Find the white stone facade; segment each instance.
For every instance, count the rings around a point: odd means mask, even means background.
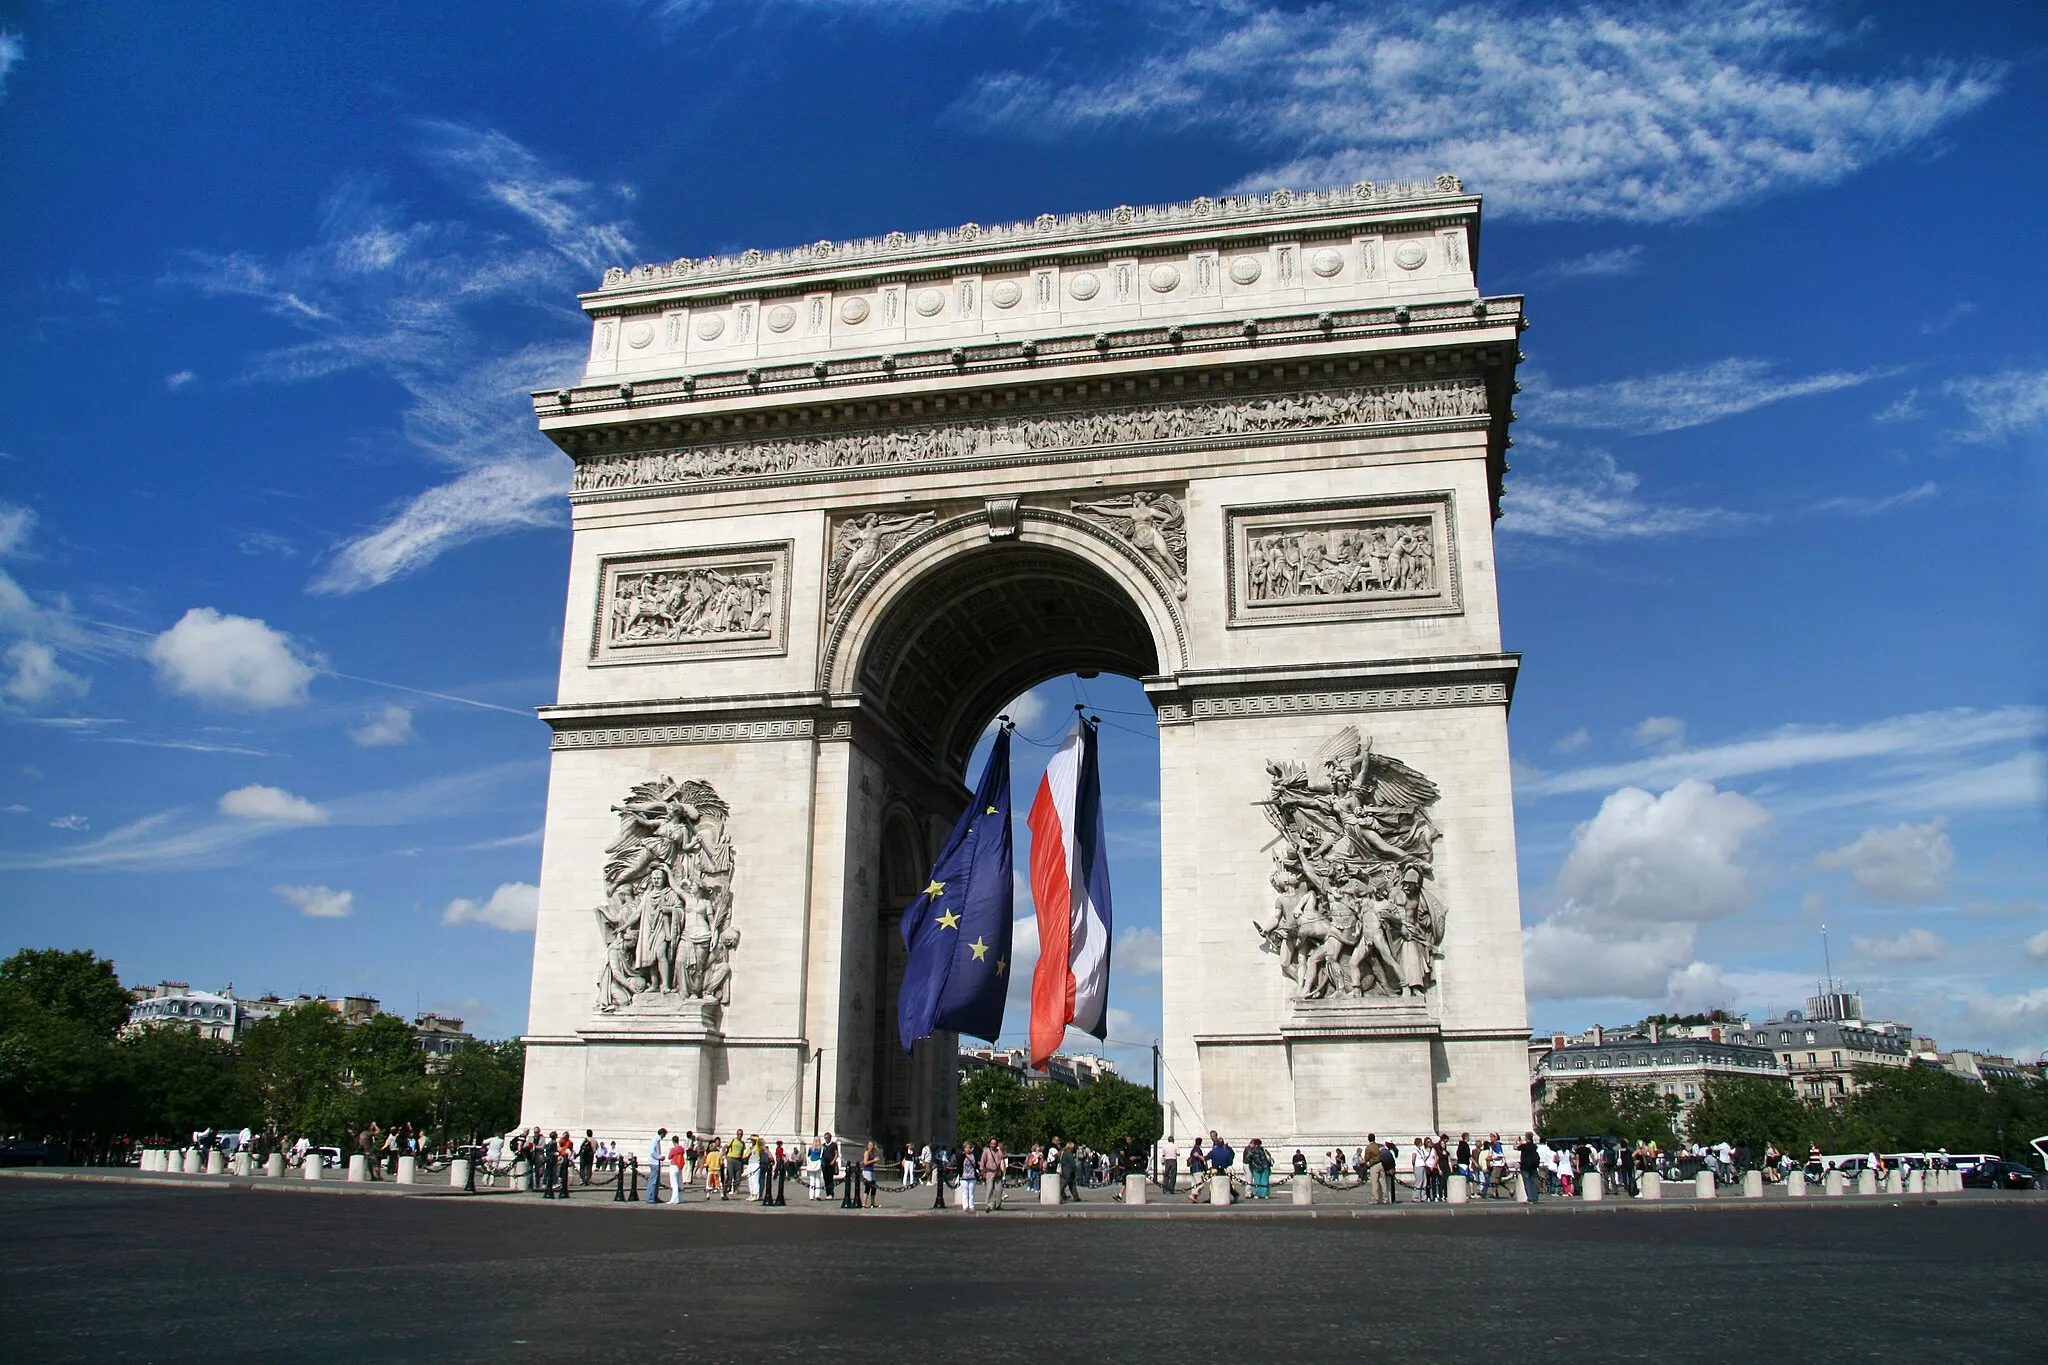
[[[953,1042],[937,1039],[906,1065],[892,1040],[901,950],[891,917],[914,895],[965,794],[962,769],[977,734],[1011,696],[1057,673],[1094,667],[1141,677],[1161,717],[1166,1094],[1175,1126],[1299,1143],[1439,1129],[1519,1130],[1528,1124],[1526,1027],[1505,716],[1518,659],[1502,652],[1491,537],[1506,451],[1521,302],[1477,293],[1478,201],[1445,182],[1228,200],[614,272],[585,300],[594,340],[584,383],[534,397],[542,428],[578,461],[572,549],[536,942],[525,1121],[629,1133],[681,1127],[835,1133],[899,1141],[951,1135]],[[1436,786],[1430,884],[1441,938],[1407,992],[1302,1001],[1252,924],[1274,900],[1267,762],[1306,762],[1346,726]],[[608,865],[629,791],[654,779],[707,782],[731,809],[731,1003],[644,990],[622,1008],[599,1010]]]

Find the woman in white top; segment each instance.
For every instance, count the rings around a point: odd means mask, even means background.
[[[823,1155],[821,1145],[815,1138],[806,1151],[805,1164],[805,1172],[809,1199],[816,1200],[823,1198]]]
[[[975,1197],[980,1175],[978,1159],[974,1143],[963,1143],[960,1171],[960,1186],[963,1211],[971,1214],[976,1211]]]
[[[1422,1202],[1426,1195],[1425,1168],[1425,1141],[1419,1137],[1414,1139],[1409,1148],[1410,1171],[1413,1189],[1412,1202]]]

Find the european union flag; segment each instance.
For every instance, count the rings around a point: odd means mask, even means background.
[[[903,912],[902,933],[909,957],[899,997],[899,1036],[907,1054],[916,1040],[938,1029],[956,1030],[994,1041],[1001,1031],[1011,960],[1014,887],[1012,867],[1010,776],[1010,725],[998,731],[973,801],[961,817],[935,863],[927,889]]]

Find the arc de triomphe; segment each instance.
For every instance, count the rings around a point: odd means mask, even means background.
[[[1011,697],[1064,671],[1105,670],[1140,678],[1160,718],[1165,1095],[1176,1127],[1306,1146],[1382,1132],[1521,1130],[1529,1119],[1526,1021],[1506,721],[1518,657],[1501,651],[1492,536],[1504,472],[1522,301],[1478,293],[1479,201],[1448,176],[1431,183],[1223,198],[615,270],[584,300],[593,339],[583,382],[534,397],[542,429],[574,458],[573,541],[543,857],[524,1104],[526,1122],[630,1135],[660,1127],[806,1131],[918,1141],[952,1134],[955,1043],[942,1035],[906,1063],[893,1042],[900,914],[968,794],[963,772],[978,735]]]

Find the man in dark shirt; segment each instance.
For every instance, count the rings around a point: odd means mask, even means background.
[[[1060,1186],[1060,1202],[1064,1203],[1070,1198],[1075,1202],[1080,1202],[1077,1184],[1078,1166],[1078,1155],[1075,1143],[1070,1142],[1060,1145],[1058,1163]]]
[[[1235,1159],[1235,1153],[1228,1143],[1222,1140],[1214,1129],[1209,1135],[1211,1144],[1207,1157],[1207,1165],[1212,1177],[1220,1173],[1225,1177],[1227,1189],[1231,1190],[1231,1198],[1234,1203],[1235,1197],[1234,1189],[1227,1184],[1231,1166]]]
[[[578,1150],[578,1171],[581,1183],[587,1187],[591,1182],[595,1158],[596,1148],[593,1130],[586,1129],[586,1134]]]
[[[1538,1202],[1541,1183],[1540,1175],[1541,1159],[1533,1133],[1526,1133],[1519,1146],[1520,1182],[1530,1204]]]

